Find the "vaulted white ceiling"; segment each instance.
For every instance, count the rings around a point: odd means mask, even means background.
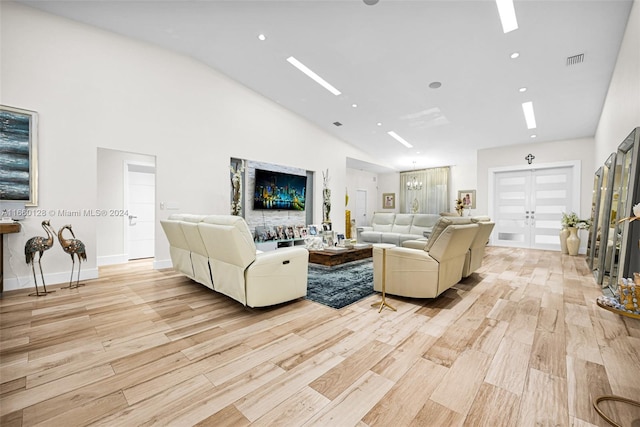
[[[332,134],[379,159],[379,164],[399,170],[423,167],[455,164],[475,157],[475,149],[594,136],[631,7],[631,0],[540,0],[515,1],[519,29],[505,34],[502,29],[494,0],[455,1],[381,0],[375,5],[366,5],[362,0],[156,1],[48,1],[20,1],[27,5],[170,49],[197,59],[316,124]],[[285,60],[292,55],[343,92],[336,97],[304,75]],[[538,127],[527,130],[521,103],[532,100]],[[414,146],[408,149],[387,134],[391,129]],[[567,57],[584,54],[581,63],[567,65]],[[442,84],[437,90],[429,87],[434,81]],[[509,58],[514,51],[521,55],[516,59]],[[263,42],[258,39],[259,33],[267,37]]]

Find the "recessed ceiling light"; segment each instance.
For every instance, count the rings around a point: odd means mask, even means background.
[[[518,29],[518,27],[513,0],[496,0],[496,3],[502,26],[505,34],[514,30]]]
[[[413,146],[408,142],[398,135],[396,132],[392,131],[388,131],[387,133],[393,138],[404,145],[408,148],[412,148]]]
[[[256,37],[261,41],[265,41],[266,40],[266,36],[264,34],[260,34]]]
[[[515,52],[511,54],[510,57],[511,59],[515,59],[519,57],[521,55],[517,52]]]
[[[309,77],[329,91],[333,94],[337,96],[341,94],[341,92],[318,75],[306,66],[299,61],[295,57],[291,56],[287,60],[288,62],[297,68]]]
[[[520,89],[519,87],[519,92],[520,92],[522,93],[527,91],[527,88],[525,87],[521,87]]]
[[[442,83],[437,81],[435,81],[429,84],[429,86],[430,88],[435,89],[440,88],[442,85]]]
[[[537,135],[536,134],[532,134],[531,136],[530,134],[530,138],[535,139],[533,138],[537,138]]]
[[[378,126],[382,126],[382,122],[378,122],[377,125]]]
[[[522,103],[522,107],[528,129],[531,129],[536,128],[536,122],[532,102],[524,102],[526,103]]]
[[[353,108],[357,108],[358,105],[355,103],[353,103],[352,106]]]

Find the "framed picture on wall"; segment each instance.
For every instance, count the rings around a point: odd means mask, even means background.
[[[383,209],[395,209],[395,193],[383,193]]]
[[[37,206],[37,124],[38,114],[33,111],[25,110],[2,105],[0,109],[0,129],[1,133],[0,144],[0,168],[3,172],[0,176],[0,200],[5,201],[23,203],[27,206]]]
[[[458,199],[462,201],[465,209],[476,209],[476,190],[458,190]]]

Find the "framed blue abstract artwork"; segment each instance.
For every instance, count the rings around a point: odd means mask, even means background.
[[[38,116],[36,112],[5,106],[0,106],[0,201],[22,202],[27,206],[37,206],[37,120]]]

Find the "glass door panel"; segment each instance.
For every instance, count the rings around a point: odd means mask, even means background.
[[[528,201],[530,189],[530,171],[515,171],[513,172],[502,172],[495,175],[495,199],[494,203],[495,209],[495,224],[493,244],[500,246],[529,247],[530,243],[530,235],[528,225],[529,218],[526,218],[525,212],[530,210],[528,205]]]
[[[571,194],[573,174],[572,168],[568,167],[536,170],[532,171],[533,189],[531,200],[531,220],[530,224],[532,248],[552,250],[559,250],[560,246],[559,237],[561,226],[560,222],[561,214],[570,210],[572,198]]]

